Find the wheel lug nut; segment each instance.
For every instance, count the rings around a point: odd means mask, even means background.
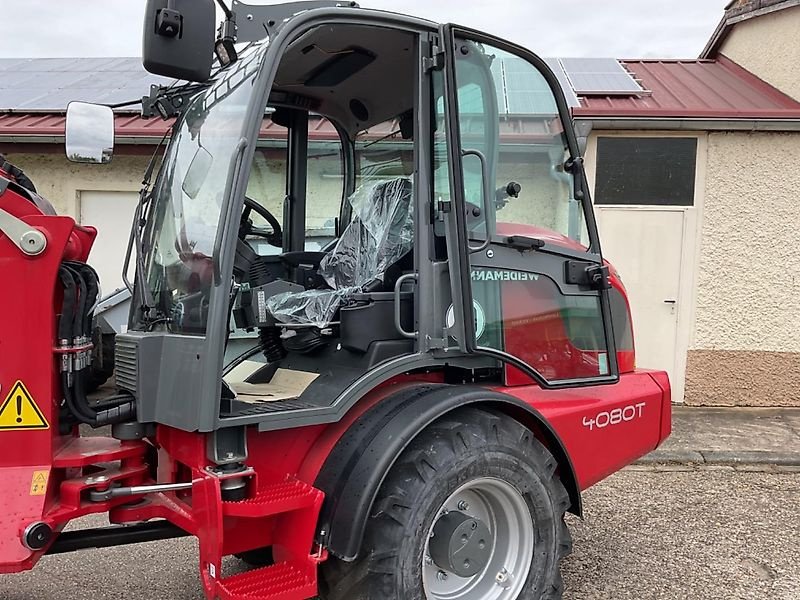
[[[433,561],[431,557],[427,555],[426,555],[424,560],[426,565],[432,565],[433,563]]]
[[[437,574],[437,578],[439,581],[443,581],[447,580],[448,576],[446,572],[442,570],[439,570]]]
[[[460,511],[465,511],[469,510],[469,504],[466,500],[463,500],[459,501],[457,506]]]

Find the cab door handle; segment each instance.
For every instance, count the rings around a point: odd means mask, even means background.
[[[677,301],[674,299],[666,299],[662,302],[669,304],[676,304]]]
[[[463,158],[471,155],[477,157],[481,165],[482,179],[482,203],[484,215],[484,223],[486,231],[486,239],[480,246],[474,247],[468,245],[468,251],[471,253],[481,252],[489,246],[491,242],[492,233],[490,224],[491,198],[492,196],[489,167],[488,161],[486,157],[481,151],[474,149],[464,149],[461,153]]]

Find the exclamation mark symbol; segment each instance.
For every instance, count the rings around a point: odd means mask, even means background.
[[[17,416],[16,421],[19,425],[23,421],[22,414],[22,409],[23,397],[19,393],[16,397],[16,402]]]

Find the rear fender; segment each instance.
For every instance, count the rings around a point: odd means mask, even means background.
[[[313,484],[327,495],[321,512],[318,541],[337,557],[349,561],[355,560],[359,552],[371,508],[385,477],[405,448],[424,429],[450,411],[469,405],[487,408],[507,414],[532,430],[550,450],[558,461],[561,479],[569,492],[572,505],[569,511],[581,515],[580,493],[572,464],[558,436],[540,414],[527,404],[511,396],[475,386],[425,384],[403,390],[385,399],[363,414],[344,434],[330,453]]]

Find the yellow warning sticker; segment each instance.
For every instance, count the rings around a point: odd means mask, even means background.
[[[47,490],[47,485],[49,478],[49,470],[42,470],[40,471],[34,471],[32,478],[30,492],[29,496],[42,496],[46,494]]]
[[[17,381],[0,407],[0,432],[11,430],[49,429],[49,424],[29,392],[21,381]]]

